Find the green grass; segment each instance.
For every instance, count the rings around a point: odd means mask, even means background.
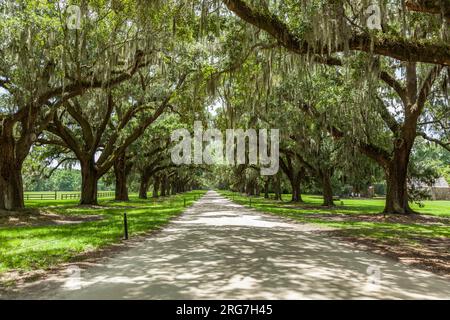
[[[303,195],[304,204],[295,204],[288,201],[292,197],[288,194],[283,195],[284,201],[278,201],[261,197],[251,197],[251,206],[259,211],[292,218],[304,222],[319,224],[337,228],[342,230],[346,235],[379,239],[404,240],[411,242],[415,242],[419,238],[432,238],[441,237],[450,238],[450,229],[449,225],[427,225],[415,223],[406,224],[402,223],[380,222],[348,221],[332,221],[321,214],[340,214],[345,215],[368,214],[376,214],[382,212],[384,205],[384,199],[344,199],[340,201],[335,202],[338,206],[334,208],[321,207],[322,200],[321,196]],[[450,201],[425,201],[423,209],[413,204],[414,209],[425,214],[444,217],[450,217]],[[220,193],[238,203],[249,206],[250,202],[249,197],[236,193],[221,190]],[[319,214],[315,218],[314,214]]]
[[[123,213],[126,212],[128,217],[129,233],[131,237],[147,231],[158,229],[169,221],[169,219],[184,211],[184,198],[187,206],[192,204],[199,196],[203,195],[206,191],[192,191],[182,194],[163,198],[156,201],[152,199],[144,200],[138,199],[136,195],[131,195],[129,202],[116,202],[112,200],[101,200],[100,205],[105,207],[97,209],[77,206],[78,200],[51,200],[43,201],[31,200],[26,202],[27,207],[38,208],[45,208],[51,206],[51,211],[64,215],[102,215],[104,220],[87,222],[78,224],[5,228],[0,228],[0,273],[13,270],[25,271],[35,269],[44,269],[59,263],[68,261],[81,253],[97,249],[110,244],[121,241],[123,234]]]

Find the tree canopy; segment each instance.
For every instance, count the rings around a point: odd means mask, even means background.
[[[81,204],[97,204],[98,179],[115,184],[116,200],[127,200],[129,186],[145,199],[150,186],[155,197],[207,184],[225,186],[252,194],[272,190],[279,198],[284,187],[292,192],[292,201],[301,201],[302,191],[322,192],[324,205],[331,206],[337,192],[345,194],[345,185],[351,185],[356,194],[378,182],[387,182],[385,213],[411,213],[409,203],[421,197],[413,188],[415,178],[430,182],[439,175],[449,176],[450,110],[448,101],[450,70],[450,0],[423,1],[283,0],[225,0],[115,1],[81,0],[68,3],[36,0],[0,2],[0,209],[15,210],[24,207],[24,176],[26,187],[33,185],[29,179],[55,173],[73,180],[65,170],[72,168],[80,175]],[[171,132],[179,128],[193,129],[194,121],[202,121],[206,128],[280,129],[280,172],[273,176],[260,176],[258,165],[246,164],[234,167],[176,164],[170,160]]]

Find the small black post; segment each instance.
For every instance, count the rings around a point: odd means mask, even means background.
[[[249,197],[250,207],[252,206],[252,199],[253,198]]]
[[[128,230],[127,215],[128,214],[124,213],[124,240],[128,240]]]
[[[185,208],[186,206],[186,200],[187,199],[183,198],[183,204]]]

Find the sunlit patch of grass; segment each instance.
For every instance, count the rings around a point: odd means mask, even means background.
[[[278,201],[271,199],[266,199],[262,197],[248,197],[235,192],[221,190],[220,193],[242,204],[249,205],[251,199],[253,207],[257,208],[259,207],[280,212],[280,209],[285,208],[291,212],[299,213],[343,214],[376,214],[382,212],[384,208],[384,199],[343,199],[335,201],[336,207],[325,207],[321,206],[322,200],[321,196],[311,195],[302,195],[303,203],[296,203],[290,202],[291,194],[283,194],[283,201]],[[450,201],[423,201],[423,207],[420,207],[416,204],[411,204],[412,208],[420,213],[438,216],[450,216]]]
[[[50,210],[63,215],[102,215],[103,219],[99,221],[94,221],[77,224],[42,226],[16,227],[0,229],[0,273],[11,270],[21,270],[44,269],[59,263],[68,261],[80,253],[97,249],[121,240],[123,236],[123,212],[127,213],[129,228],[129,233],[131,237],[141,233],[160,228],[172,218],[184,211],[184,200],[188,207],[206,191],[193,191],[156,200],[152,199],[142,200],[133,195],[128,202],[117,202],[110,200],[101,200],[98,207],[93,208],[81,206],[76,206],[77,200],[59,200],[47,201],[51,206]],[[33,201],[36,207],[46,208],[37,202]]]
[[[304,222],[324,225],[344,230],[350,236],[368,237],[382,239],[401,239],[413,242],[415,238],[450,238],[450,229],[448,225],[434,225],[414,223],[375,222],[355,221],[343,220],[345,221],[338,221],[327,219],[326,215],[333,214],[351,215],[362,214],[376,214],[381,212],[384,207],[384,199],[345,199],[336,201],[337,207],[331,208],[321,206],[321,200],[320,196],[303,195],[304,203],[295,203],[289,202],[291,195],[283,195],[284,201],[278,201],[261,197],[249,197],[228,191],[220,191],[221,194],[240,204],[249,206],[263,212],[270,213],[295,219]],[[445,217],[450,217],[450,201],[425,201],[423,208],[414,208],[426,214]],[[313,216],[317,213],[317,217]]]

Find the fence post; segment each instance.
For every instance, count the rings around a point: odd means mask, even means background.
[[[183,198],[183,204],[185,208],[186,206],[186,200],[187,199]]]
[[[124,216],[124,240],[128,240],[128,228],[127,215],[125,211]]]
[[[252,199],[253,198],[249,197],[250,208],[252,205]]]
[[[56,201],[57,199],[57,191],[54,192],[55,198]]]

